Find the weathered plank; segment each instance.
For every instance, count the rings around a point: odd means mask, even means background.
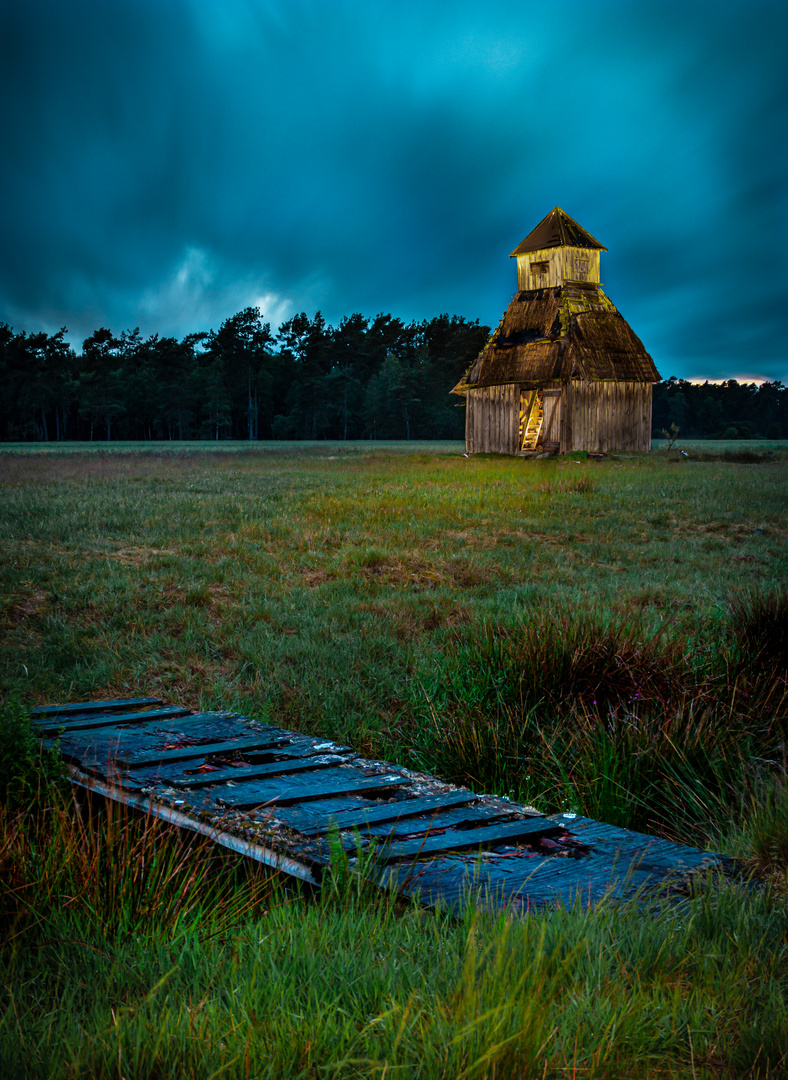
[[[371,825],[396,821],[431,813],[439,813],[444,810],[479,801],[479,796],[471,792],[459,792],[450,794],[404,799],[381,806],[372,806],[356,810],[318,816],[304,826],[304,831],[309,835],[319,835],[327,833],[332,829],[363,828]]]
[[[262,764],[223,769],[192,775],[170,781],[174,788],[201,788],[233,781],[239,783],[268,776],[276,776],[285,774],[320,770],[337,764],[346,759],[339,754],[326,754],[321,756],[301,757],[295,760],[272,762]]]
[[[514,843],[518,840],[527,838],[532,840],[558,835],[565,831],[564,827],[546,818],[531,818],[520,821],[504,823],[485,828],[452,831],[440,836],[401,842],[389,845],[383,850],[381,856],[384,862],[392,862],[407,858],[418,858],[453,851],[461,851]]]
[[[115,756],[115,763],[130,770],[160,763],[167,763],[222,754],[269,750],[290,740],[286,737],[266,737],[265,735],[222,742],[209,742],[176,748],[152,750],[147,752],[125,754],[121,752]]]
[[[124,723],[143,723],[170,718],[193,717],[204,717],[210,714],[193,714],[189,709],[173,707],[138,712],[113,714],[105,713],[95,714],[86,718],[67,720],[50,719],[34,720],[41,734],[68,733],[105,727],[114,727]]]
[[[149,697],[144,698],[116,699],[105,701],[86,702],[47,706],[36,706],[30,711],[33,717],[71,714],[76,713],[107,712],[147,705],[160,705],[164,703],[161,699]]]
[[[479,803],[452,808],[443,808],[439,815],[399,818],[394,821],[368,824],[360,828],[341,830],[335,834],[346,851],[353,853],[360,838],[363,845],[374,844],[380,852],[386,845],[400,842],[419,840],[422,844],[427,838],[453,836],[461,836],[470,830],[477,831],[483,827],[503,823],[500,808],[489,806],[479,799]],[[293,823],[294,827],[302,831],[309,828],[302,819]],[[511,820],[510,814],[505,820]],[[276,812],[284,814],[284,810]]]
[[[438,815],[413,819],[399,819],[395,822],[369,825],[365,830],[370,837],[378,839],[399,837],[406,839],[427,834],[436,836],[440,834],[459,830],[458,835],[471,828],[475,829],[512,820],[513,814],[502,813],[499,807],[486,806],[481,799],[479,803],[457,808],[446,808]]]
[[[357,779],[351,773],[347,781],[337,780],[333,782],[298,787],[278,793],[262,790],[247,790],[226,796],[217,797],[216,802],[223,807],[245,810],[268,805],[288,805],[308,801],[318,800],[327,796],[369,792],[405,785],[410,782],[407,778],[397,775],[384,775],[376,777]],[[249,789],[253,789],[253,785],[247,785]]]

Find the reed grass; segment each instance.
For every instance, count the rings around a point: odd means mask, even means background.
[[[420,760],[454,780],[529,801],[547,810],[573,809],[616,825],[659,832],[704,846],[720,838],[723,824],[750,798],[762,777],[785,769],[788,716],[788,594],[737,596],[727,622],[694,636],[652,633],[640,615],[607,622],[599,615],[534,610],[506,624],[489,622],[457,635],[453,649],[436,666],[414,702],[414,740]]]

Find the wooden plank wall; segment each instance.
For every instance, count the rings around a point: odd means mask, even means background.
[[[562,248],[539,249],[517,257],[518,281],[518,290],[523,290],[559,286],[563,284],[563,271]],[[537,275],[530,272],[532,263],[548,263],[548,273],[541,275]]]
[[[595,250],[564,246],[556,248],[542,249],[517,256],[518,289],[522,291],[548,287],[561,287],[568,281],[583,281],[599,285],[600,279],[600,250]],[[547,273],[540,275],[534,274],[531,268],[534,263],[548,263]]]
[[[574,450],[599,451],[620,450],[649,451],[651,443],[652,384],[635,382],[604,382],[588,383],[576,381],[569,384],[566,391],[566,414],[561,449],[562,453]]]
[[[571,247],[565,247],[560,249],[563,253],[563,278],[561,285],[565,281],[585,281],[596,284],[600,284],[600,251],[592,249],[583,249]],[[585,271],[581,268],[585,264]]]
[[[519,385],[511,384],[469,390],[466,399],[466,453],[491,453],[514,454],[518,451],[518,431],[520,390]]]
[[[597,451],[629,450],[634,451],[647,451],[651,448],[652,384],[635,382],[592,382],[574,381],[564,385],[561,399],[557,404],[554,423],[550,424],[549,439],[559,441],[561,454],[576,450]],[[511,384],[468,390],[466,402],[466,452],[514,454],[518,451],[518,432],[520,389],[518,385]],[[549,436],[543,431],[542,440]]]

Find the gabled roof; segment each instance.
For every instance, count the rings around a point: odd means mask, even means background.
[[[562,246],[567,246],[603,250],[608,250],[560,208],[556,206],[532,231],[510,255],[515,256],[543,249]]]

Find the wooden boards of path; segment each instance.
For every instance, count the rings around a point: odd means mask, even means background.
[[[444,783],[437,778],[385,762],[369,760],[333,740],[310,737],[231,712],[199,712],[145,697],[44,706],[33,710],[33,718],[47,746],[56,745],[67,763],[74,783],[190,830],[204,833],[221,845],[316,885],[331,861],[330,835],[353,858],[367,858],[381,884],[429,905],[461,910],[469,898],[482,905],[527,912],[556,904],[593,903],[608,894],[624,898],[640,889],[722,863],[720,856],[568,814],[542,815],[532,808]]]

